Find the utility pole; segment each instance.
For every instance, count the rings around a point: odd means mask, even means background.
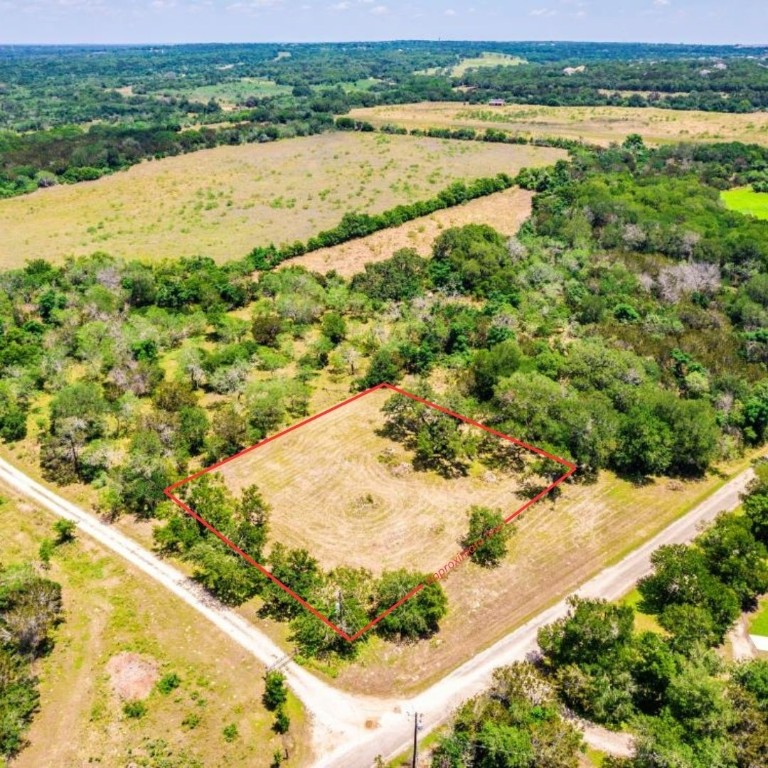
[[[423,728],[423,714],[414,711],[414,728],[413,747],[412,768],[416,768],[417,764],[418,744],[418,732]]]

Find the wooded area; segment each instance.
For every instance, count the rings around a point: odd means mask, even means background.
[[[213,147],[311,135],[334,129],[334,117],[359,107],[426,101],[452,101],[482,104],[495,100],[520,104],[646,106],[734,113],[754,112],[768,106],[768,74],[759,60],[766,50],[758,47],[557,44],[441,42],[403,42],[373,44],[178,46],[160,51],[144,48],[93,49],[0,48],[0,197],[22,194],[55,184],[91,181],[141,161]],[[197,89],[234,84],[252,89],[252,96],[236,97],[234,103],[195,100]],[[524,61],[517,66],[472,67],[453,76],[454,65],[483,53],[501,53]]]

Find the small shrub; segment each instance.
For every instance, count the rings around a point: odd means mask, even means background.
[[[52,540],[46,538],[40,543],[39,550],[39,558],[44,568],[49,568],[51,558],[55,549],[55,545]]]
[[[128,701],[123,706],[123,712],[125,716],[131,719],[140,719],[145,716],[148,710],[146,704],[141,701]]]
[[[507,554],[508,548],[507,543],[513,529],[505,524],[503,514],[498,510],[493,510],[483,507],[473,506],[470,511],[469,531],[462,542],[463,547],[471,550],[470,559],[477,564],[489,568],[497,566]]]
[[[55,543],[58,545],[73,541],[75,537],[76,523],[69,520],[63,519],[55,522],[53,528],[56,535],[56,539]]]
[[[276,712],[275,721],[273,725],[273,729],[276,733],[281,734],[287,733],[290,727],[290,718],[281,705]]]
[[[617,305],[614,309],[614,316],[619,322],[630,323],[638,321],[640,319],[640,315],[635,308],[628,304],[623,303]]]
[[[239,734],[238,729],[236,724],[232,723],[224,728],[222,733],[224,739],[228,744],[236,740]]]
[[[196,713],[188,713],[184,718],[181,724],[184,729],[192,730],[198,726],[201,721],[201,716]]]
[[[167,695],[177,688],[178,688],[181,683],[180,677],[175,673],[170,673],[163,676],[158,682],[156,686],[158,691],[163,694]]]
[[[285,677],[281,672],[272,671],[265,674],[265,690],[262,699],[264,706],[270,711],[274,711],[281,707],[287,700],[287,691],[285,685]]]

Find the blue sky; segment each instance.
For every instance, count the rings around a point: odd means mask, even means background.
[[[717,0],[75,0],[0,0],[0,43],[121,43],[229,41],[278,41],[420,39],[587,40],[726,43],[768,43],[766,0],[743,0],[733,5]]]

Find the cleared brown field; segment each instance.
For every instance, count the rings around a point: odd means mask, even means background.
[[[429,256],[434,241],[444,229],[474,223],[488,224],[506,235],[513,235],[531,214],[533,193],[520,189],[511,189],[486,197],[471,201],[461,206],[439,211],[433,214],[375,234],[330,248],[326,248],[284,262],[282,266],[301,265],[312,271],[324,273],[332,269],[343,276],[348,277],[362,271],[365,264],[389,259],[398,249],[413,248],[422,256]]]
[[[220,261],[242,257],[255,246],[304,240],[322,230],[336,225],[347,211],[381,212],[398,204],[430,198],[455,180],[491,176],[503,171],[514,175],[522,166],[548,165],[565,155],[559,150],[468,143],[375,134],[332,133],[266,144],[218,148],[142,164],[94,182],[45,189],[26,196],[0,201],[0,268],[19,266],[32,257],[61,262],[67,255],[87,254],[100,250],[120,257],[150,259],[197,255],[208,255]]]
[[[38,664],[35,671],[40,679],[41,705],[27,734],[30,744],[12,763],[15,768],[70,768],[89,765],[116,768],[132,765],[156,765],[253,766],[267,768],[274,751],[286,745],[292,755],[286,766],[307,765],[310,761],[310,736],[303,712],[293,695],[288,702],[292,728],[286,740],[271,731],[272,716],[261,704],[263,668],[259,662],[168,591],[88,539],[79,535],[76,543],[57,548],[47,575],[62,585],[66,619],[55,631],[55,647]],[[54,517],[0,485],[0,531],[3,564],[36,559],[40,541],[51,536]],[[122,712],[122,699],[113,688],[115,664],[125,652],[134,654],[156,669],[158,677],[173,672],[180,677],[181,685],[166,696],[155,689],[145,701],[147,712],[141,719],[128,719]],[[235,723],[239,735],[230,743],[223,737],[223,727]],[[151,762],[147,757],[153,744],[159,752]]]
[[[306,548],[327,570],[341,565],[367,568],[375,574],[402,567],[433,573],[461,549],[459,541],[467,531],[467,511],[473,504],[503,509],[505,516],[524,504],[518,495],[520,475],[489,472],[481,466],[473,467],[467,477],[446,479],[433,472],[412,471],[412,454],[395,441],[376,433],[385,424],[381,408],[393,394],[378,390],[238,458],[218,470],[228,487],[238,492],[255,482],[271,507],[270,519],[271,539],[292,547]]]
[[[450,127],[494,128],[537,137],[559,137],[582,140],[603,145],[622,141],[628,134],[639,133],[650,143],[657,144],[679,141],[739,141],[768,144],[768,113],[732,114],[669,110],[653,108],[597,107],[559,107],[512,105],[501,108],[493,108],[482,105],[462,105],[454,103],[419,103],[352,110],[350,116],[378,125],[392,123],[409,128]]]

